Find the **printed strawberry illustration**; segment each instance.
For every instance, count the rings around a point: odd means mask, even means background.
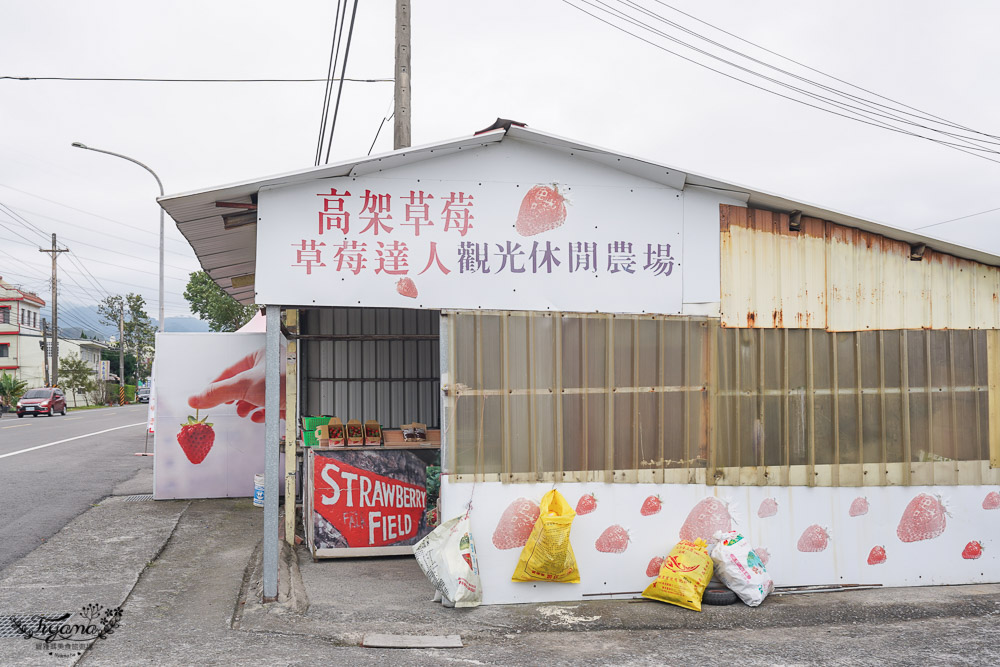
[[[982,508],[988,510],[992,510],[1000,508],[1000,493],[993,491],[986,496],[982,504]]]
[[[196,416],[189,416],[187,422],[182,424],[179,432],[176,437],[178,442],[191,464],[199,464],[206,458],[214,443],[215,435],[212,423],[207,423],[207,414],[206,417],[199,420]]]
[[[962,553],[963,559],[974,560],[980,558],[982,555],[982,544],[977,541],[970,541],[965,547]]]
[[[503,550],[523,547],[526,543],[534,525],[540,514],[540,506],[534,501],[523,497],[515,500],[505,510],[499,520],[492,537],[492,542],[497,549]]]
[[[825,529],[817,524],[813,524],[805,530],[798,540],[797,547],[800,552],[810,553],[821,552],[825,550],[829,543],[829,534]]]
[[[869,503],[865,497],[856,497],[852,503],[849,510],[849,517],[855,517],[865,515],[869,512]]]
[[[640,512],[641,516],[650,516],[658,513],[662,508],[662,499],[658,496],[650,496],[645,499],[641,507]]]
[[[871,549],[867,561],[868,565],[878,565],[886,562],[886,552],[884,546],[876,546]]]
[[[947,511],[940,497],[922,493],[912,499],[905,509],[896,531],[899,539],[903,542],[913,542],[935,538],[943,533],[946,527],[946,521]]]
[[[597,506],[597,500],[595,494],[591,493],[592,494],[585,494],[579,499],[575,509],[577,515],[583,515],[588,514],[596,510]]]
[[[770,557],[769,551],[763,547],[758,547],[754,549],[757,556],[765,567],[768,564]]]
[[[630,540],[630,537],[626,529],[621,526],[616,524],[609,527],[599,536],[595,543],[596,550],[603,553],[623,553],[626,549]]]
[[[716,531],[729,532],[732,528],[732,518],[725,503],[714,497],[707,497],[695,505],[684,522],[679,532],[680,539],[694,542],[698,537],[711,542]]]
[[[408,277],[401,277],[396,284],[396,290],[400,295],[411,298],[417,298],[418,294],[418,291],[416,286],[412,279]]]
[[[559,193],[557,186],[553,184],[552,186],[544,185],[536,185],[527,192],[522,201],[515,226],[516,231],[523,236],[532,236],[562,226],[566,218],[567,214],[564,197]]]
[[[646,570],[646,577],[657,577],[664,558],[659,556],[656,556],[651,559],[648,564]]]
[[[765,498],[760,505],[757,513],[759,518],[768,518],[776,515],[778,507],[776,500],[773,498]]]

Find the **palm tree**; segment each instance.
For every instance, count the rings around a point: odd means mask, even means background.
[[[15,405],[24,393],[28,386],[27,382],[19,380],[5,372],[0,377],[0,398],[5,406],[9,408]]]

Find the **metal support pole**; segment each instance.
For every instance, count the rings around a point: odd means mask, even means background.
[[[410,4],[409,0],[396,0],[395,57],[394,96],[394,150],[410,147],[411,143],[410,128],[410,102],[411,98],[410,77]]]
[[[272,602],[277,599],[278,575],[279,479],[280,368],[280,315],[281,307],[276,305],[266,305],[265,379],[265,479],[263,558],[263,602]]]
[[[294,339],[287,342],[285,363],[286,367],[285,393],[286,399],[285,460],[285,520],[284,524],[285,540],[290,546],[295,544],[296,483],[296,472],[297,468],[296,453],[298,381],[297,376],[297,343]],[[288,308],[285,315],[286,330],[293,333],[298,332],[298,310]]]

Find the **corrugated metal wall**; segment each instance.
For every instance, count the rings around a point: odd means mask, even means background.
[[[304,415],[334,415],[345,421],[352,418],[361,420],[376,419],[384,428],[397,428],[402,424],[417,421],[438,429],[440,421],[439,311],[424,310],[369,308],[318,308],[301,310],[301,367]]]
[[[746,328],[816,328],[838,331],[913,329],[1000,329],[1000,269],[926,249],[922,261],[912,261],[910,244],[817,219],[802,218],[800,232],[789,231],[789,215],[725,205],[721,207],[721,305],[723,326]]]

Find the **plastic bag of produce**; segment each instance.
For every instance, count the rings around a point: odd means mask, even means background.
[[[713,562],[708,553],[706,542],[699,537],[694,542],[682,541],[676,544],[662,563],[656,580],[649,585],[641,595],[646,598],[661,601],[701,612],[701,602],[704,591],[713,575]]]
[[[579,583],[580,579],[578,567],[570,541],[571,525],[576,513],[562,495],[553,488],[541,499],[539,516],[521,553],[519,561],[512,577],[513,582],[542,581],[570,583]]]
[[[774,588],[774,584],[763,563],[745,536],[737,531],[714,534],[717,541],[711,553],[717,577],[745,603],[750,606],[758,606]]]
[[[469,518],[466,514],[449,520],[441,525],[417,543],[414,547],[414,555],[420,567],[434,586],[448,602],[445,606],[466,607],[476,607],[482,602],[482,589],[475,549],[471,534]]]

